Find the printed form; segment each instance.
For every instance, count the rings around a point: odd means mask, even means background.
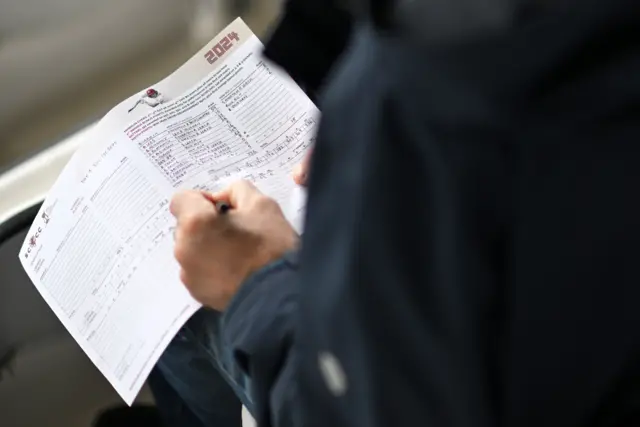
[[[314,142],[319,111],[289,77],[261,57],[262,44],[242,21],[238,18],[198,54],[168,78],[142,93],[133,96],[112,110],[97,127],[92,141],[79,149],[56,182],[38,214],[19,255],[24,268],[40,293],[88,356],[129,405],[133,402],[151,370],[176,333],[200,306],[189,294],[179,280],[179,267],[173,257],[173,236],[174,220],[168,210],[169,201],[176,190],[188,188],[215,191],[238,179],[250,179],[264,192],[278,201],[294,226],[300,229],[305,202],[291,178],[291,171]]]

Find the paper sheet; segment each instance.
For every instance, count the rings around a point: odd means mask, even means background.
[[[179,268],[172,254],[174,220],[168,211],[169,200],[178,189],[193,188],[215,191],[240,178],[248,179],[280,203],[289,220],[300,229],[305,200],[291,179],[291,171],[314,141],[319,111],[289,77],[261,57],[262,45],[241,20],[237,19],[191,60],[165,80],[130,98],[112,110],[95,129],[94,140],[79,149],[56,182],[30,230],[19,256],[27,273],[45,300],[89,357],[127,403],[132,403],[154,365],[177,332],[199,307],[179,281]]]

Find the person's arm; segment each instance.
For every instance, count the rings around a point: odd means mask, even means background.
[[[222,323],[222,336],[225,346],[233,351],[236,361],[251,379],[252,383],[251,391],[254,404],[254,416],[260,426],[299,426],[299,405],[295,405],[296,391],[295,372],[297,356],[293,347],[297,317],[299,288],[296,282],[298,261],[297,252],[293,252],[258,271],[244,283],[226,310]]]

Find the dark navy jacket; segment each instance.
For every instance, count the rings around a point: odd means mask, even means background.
[[[637,200],[640,186],[640,5],[637,0],[569,1],[552,13],[533,14],[507,28],[456,41],[431,43],[404,33],[379,28],[364,20],[356,25],[352,39],[320,100],[323,116],[313,160],[307,220],[301,251],[264,268],[246,282],[224,316],[224,338],[253,382],[260,426],[348,426],[547,427],[640,425],[640,385],[640,204]]]

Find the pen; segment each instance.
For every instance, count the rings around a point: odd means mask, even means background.
[[[227,213],[230,209],[230,205],[228,203],[221,201],[215,203],[216,211],[217,209],[218,213],[223,214]]]

